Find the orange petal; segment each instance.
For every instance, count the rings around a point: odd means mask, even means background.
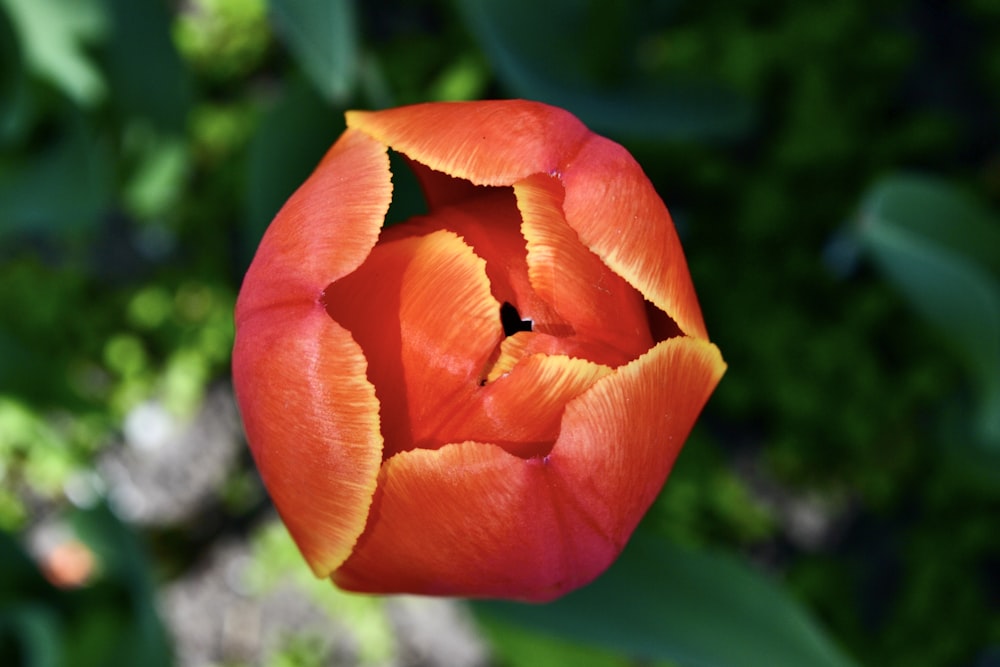
[[[551,600],[590,581],[614,559],[620,547],[589,530],[580,530],[549,483],[552,471],[543,458],[521,459],[492,444],[468,442],[431,450],[415,450],[399,454],[385,463],[372,524],[347,562],[331,576],[334,582],[343,589],[372,593],[406,593],[476,597],[512,598],[539,602]]]
[[[335,583],[350,590],[512,598],[536,601],[550,600],[591,581],[615,559],[662,485],[691,426],[725,368],[716,348],[703,340],[678,337],[659,344],[646,355],[608,375],[568,404],[557,443],[549,456],[521,459],[489,444],[466,442],[435,450],[415,450],[392,457],[383,467],[379,497],[368,528],[349,560],[332,575]]]
[[[404,275],[399,316],[403,327],[403,365],[407,387],[411,397],[411,413],[417,440],[431,439],[450,418],[450,412],[465,403],[478,388],[490,358],[503,336],[499,313],[500,305],[491,295],[485,262],[459,237],[450,232],[440,231],[422,238],[422,246]]]
[[[671,317],[684,333],[707,339],[707,334],[682,249],[669,213],[648,179],[630,154],[619,145],[593,134],[578,154],[560,174],[566,190],[563,207],[568,224],[577,232],[581,241],[613,270],[641,292],[643,296]]]
[[[427,103],[373,112],[351,111],[347,112],[347,126],[363,132],[433,170],[467,180],[477,185],[509,185],[531,174],[554,171],[573,154],[589,132],[575,117],[563,110],[539,103],[521,100]]]
[[[595,381],[611,372],[610,368],[580,359],[537,354],[522,360],[507,373],[480,388],[474,400],[466,404],[440,431],[451,442],[475,440],[499,444],[507,451],[521,457],[544,455],[548,453],[557,436],[566,404],[591,386]]]
[[[310,177],[287,202],[271,224],[246,275],[236,306],[236,337],[233,354],[234,385],[249,444],[265,484],[292,535],[316,574],[324,576],[346,559],[364,526],[376,484],[382,445],[375,394],[365,375],[366,359],[347,332],[329,319],[319,299],[326,285],[360,266],[374,245],[392,193],[386,148],[362,133],[347,130],[333,146]]]
[[[508,188],[477,188],[475,196],[463,198],[455,204],[436,209],[431,215],[416,217],[403,224],[386,229],[383,236],[386,241],[410,236],[426,234],[439,229],[446,229],[462,237],[478,256],[486,260],[486,269],[492,295],[499,303],[508,302],[515,306],[522,318],[534,320],[536,330],[566,335],[572,331],[535,293],[528,278],[525,240],[521,232],[521,216],[512,190]]]
[[[658,344],[648,353],[600,381],[580,397],[567,405],[560,435],[550,454],[551,465],[560,471],[558,489],[562,500],[578,512],[578,519],[616,544],[623,545],[660,490],[695,421],[726,368],[717,347],[701,338],[675,337]]]
[[[514,189],[523,220],[521,228],[527,243],[527,261],[530,283],[539,297],[553,308],[558,315],[573,326],[577,340],[587,344],[587,358],[614,367],[631,361],[650,348],[652,343],[644,300],[637,291],[607,267],[597,256],[581,243],[575,231],[566,223],[562,209],[564,189],[558,179],[544,174],[537,174],[515,184]]]
[[[568,223],[578,233],[580,240],[613,270],[641,292],[643,296],[676,321],[683,333],[708,338],[679,241],[667,209],[634,159],[618,144],[593,134],[568,112],[539,103],[517,100],[431,103],[373,112],[348,111],[346,123],[435,171],[479,185],[511,185],[534,174],[548,174],[562,179],[566,190],[564,209]],[[442,186],[444,201],[453,201],[448,187]]]
[[[244,281],[236,308],[237,323],[251,311],[293,302],[314,303],[327,285],[354,270],[363,262],[375,244],[391,199],[392,188],[387,151],[384,146],[359,132],[347,130],[331,148],[311,175],[288,200],[266,231]]]
[[[487,382],[492,382],[513,369],[515,365],[528,355],[533,341],[539,334],[527,331],[521,331],[505,338],[501,343],[498,356],[489,370],[487,376]]]
[[[316,576],[326,576],[348,557],[366,522],[382,458],[382,440],[379,428],[379,407],[372,385],[365,379],[366,359],[348,332],[331,320],[319,304],[308,310],[300,308],[276,308],[245,319],[239,324],[233,356],[234,385],[248,441],[265,486],[287,527]]]
[[[410,239],[405,242],[378,243],[363,265],[354,272],[327,286],[322,297],[329,317],[349,331],[368,359],[367,378],[374,385],[383,418],[381,428],[387,451],[409,446],[412,441],[409,413],[409,402],[402,370],[402,336],[399,317],[400,301],[400,289],[406,269],[420,243],[418,239]]]
[[[385,416],[386,456],[413,446],[433,446],[442,442],[437,435],[442,425],[474,397],[503,333],[499,316],[500,305],[491,295],[484,262],[457,234],[441,230],[422,236],[403,237],[380,245],[373,251],[370,259],[355,273],[327,288],[326,303],[331,315],[349,329],[365,351],[371,365],[369,375],[378,390]]]

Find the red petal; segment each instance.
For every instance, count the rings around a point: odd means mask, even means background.
[[[327,288],[326,303],[331,315],[349,329],[365,351],[371,363],[370,375],[382,401],[385,418],[386,455],[414,446],[435,446],[442,443],[438,435],[443,424],[451,420],[453,412],[473,399],[503,333],[499,315],[500,305],[491,295],[484,262],[454,233],[441,230],[423,236],[405,237],[379,244],[367,262],[355,273]]]
[[[578,509],[579,519],[617,544],[623,545],[660,490],[690,430],[726,368],[717,347],[702,338],[676,337],[657,344],[650,352],[598,382],[578,399],[567,405],[560,435],[550,454],[551,464],[560,471],[561,491],[565,502]]]
[[[523,220],[521,228],[527,243],[527,262],[530,281],[537,295],[574,328],[576,340],[586,344],[586,358],[615,367],[633,360],[653,346],[644,301],[638,292],[612,271],[597,256],[581,243],[575,231],[566,224],[562,208],[564,190],[558,179],[539,173],[515,184],[514,189]]]
[[[319,299],[326,285],[360,265],[374,244],[392,193],[386,149],[365,135],[349,130],[336,142],[315,171],[283,207],[267,231],[244,281],[236,307],[236,338],[233,355],[234,384],[249,443],[267,489],[301,551],[316,574],[324,577],[347,557],[364,528],[381,461],[382,443],[375,392],[365,376],[366,360],[351,336],[328,317]]]
[[[580,240],[614,270],[675,321],[684,333],[707,339],[707,334],[682,249],[669,213],[640,167],[623,147],[593,134],[579,153],[561,173],[566,192],[563,207],[568,224],[578,233]]]
[[[598,379],[611,372],[610,368],[579,359],[562,356],[533,355],[521,361],[507,373],[482,387],[473,400],[463,406],[439,432],[453,442],[476,440],[499,444],[507,451],[521,457],[527,457],[547,454],[559,433],[560,424],[566,404],[589,388]]]
[[[311,175],[288,200],[267,230],[244,280],[237,305],[237,320],[251,311],[301,300],[306,303],[315,303],[326,286],[357,268],[365,259],[375,244],[391,199],[392,187],[386,147],[359,132],[348,129],[332,147]]]
[[[326,576],[341,564],[364,529],[382,458],[382,440],[379,428],[379,406],[372,386],[365,378],[366,358],[347,332],[331,320],[320,305],[309,311],[296,308],[275,309],[243,320],[239,326],[233,356],[234,385],[250,447],[266,488],[296,543],[317,576]]]
[[[430,103],[372,112],[351,111],[346,114],[348,127],[355,128],[436,171],[467,180],[477,185],[509,185],[531,174],[552,172],[573,154],[589,132],[577,119],[566,111],[539,103],[520,100]]]
[[[510,100],[472,102],[423,104],[375,112],[352,111],[347,114],[348,126],[366,133],[429,168],[480,185],[511,185],[534,174],[548,174],[562,179],[566,192],[564,209],[568,223],[578,234],[581,242],[676,322],[685,334],[708,338],[683,253],[668,211],[636,161],[621,146],[589,132],[574,116],[560,109],[533,102]],[[432,199],[439,189],[442,201],[454,201],[451,188],[423,182]]]
[[[521,459],[494,445],[469,442],[432,450],[415,450],[397,455],[385,463],[372,529],[363,536],[353,556],[331,576],[337,585],[348,590],[373,593],[408,593],[548,601],[588,582],[610,563],[618,548],[590,531],[576,531],[573,517],[562,517],[563,503],[548,481],[553,472],[543,458]]]
[[[598,382],[568,405],[559,438],[550,456],[521,459],[493,445],[470,442],[399,454],[384,464],[380,492],[369,527],[349,560],[332,577],[343,588],[368,592],[392,592],[549,600],[591,581],[614,560],[661,487],[690,428],[725,367],[715,346],[698,339],[672,338]]]
[[[508,302],[515,306],[522,318],[533,320],[537,331],[555,332],[564,335],[572,331],[552,310],[548,305],[537,297],[528,277],[525,240],[521,233],[521,218],[511,188],[482,188],[476,187],[477,196],[462,199],[458,203],[435,210],[432,214],[412,219],[403,224],[386,229],[383,238],[389,240],[428,233],[443,228],[455,233],[471,246],[476,255],[486,260],[486,270],[493,296],[499,303]]]

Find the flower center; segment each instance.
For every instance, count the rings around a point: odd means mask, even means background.
[[[519,332],[530,332],[533,328],[533,321],[529,319],[522,319],[515,306],[508,302],[504,302],[500,309],[500,317],[505,337],[509,337]]]
[[[538,279],[552,288],[539,293],[529,273],[527,241],[522,231],[522,215],[512,189],[498,187],[383,230],[377,245],[359,270],[328,286],[321,300],[331,318],[350,331],[368,358],[368,375],[379,399],[385,458],[413,448],[433,449],[455,442],[476,441],[496,444],[519,456],[545,455],[558,435],[564,405],[606,371],[633,360],[651,347],[652,341],[642,297],[585,250],[557,246],[543,257]]]

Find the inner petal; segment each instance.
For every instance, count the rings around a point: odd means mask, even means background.
[[[535,184],[517,186],[524,223],[513,188],[478,188],[451,204],[382,231],[379,242],[361,269],[328,287],[323,298],[329,314],[351,332],[366,353],[369,379],[376,386],[385,441],[384,459],[413,448],[433,449],[464,440],[495,442],[517,456],[545,455],[558,435],[564,406],[611,368],[629,362],[653,346],[642,297],[584,247],[560,217],[559,183],[547,177]]]
[[[602,377],[612,372],[610,368],[580,359],[552,355],[536,354],[523,359],[502,376],[480,387],[476,400],[468,403],[453,414],[451,420],[440,430],[455,442],[473,439],[498,444],[510,453],[526,458],[548,454],[558,435],[564,410],[567,403],[581,394]]]
[[[509,303],[517,310],[521,319],[533,321],[533,330],[564,337],[573,334],[573,327],[536,294],[529,279],[526,242],[521,232],[521,217],[512,188],[474,187],[475,193],[467,189],[461,200],[433,210],[431,214],[413,218],[405,223],[385,230],[381,242],[446,229],[462,237],[478,256],[484,259],[491,292],[499,303]]]
[[[526,241],[526,261],[529,280],[534,293],[561,318],[571,323],[574,331],[574,352],[580,356],[614,367],[630,362],[649,350],[653,343],[647,311],[642,295],[608,267],[580,241],[575,231],[566,223],[562,207],[564,190],[559,180],[546,174],[537,174],[515,184],[514,189],[523,219],[521,229]]]
[[[428,446],[449,415],[474,399],[482,377],[503,336],[499,315],[500,304],[491,296],[484,263],[455,233],[439,230],[423,236],[406,237],[377,245],[363,266],[354,273],[328,287],[323,296],[328,314],[350,331],[365,352],[369,365],[368,374],[381,404],[382,429],[385,440],[384,458],[416,446]]]

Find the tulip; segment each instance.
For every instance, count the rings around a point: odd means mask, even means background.
[[[681,247],[667,210],[637,163],[621,146],[592,133],[571,114],[527,100],[424,104],[374,112],[348,112],[346,130],[270,224],[245,278],[237,303],[233,376],[247,438],[264,483],[288,530],[313,571],[347,590],[548,601],[591,581],[614,561],[660,490],[689,431],[725,369],[719,350],[709,341]],[[422,186],[429,213],[383,229],[392,195],[388,148],[405,156]]]

